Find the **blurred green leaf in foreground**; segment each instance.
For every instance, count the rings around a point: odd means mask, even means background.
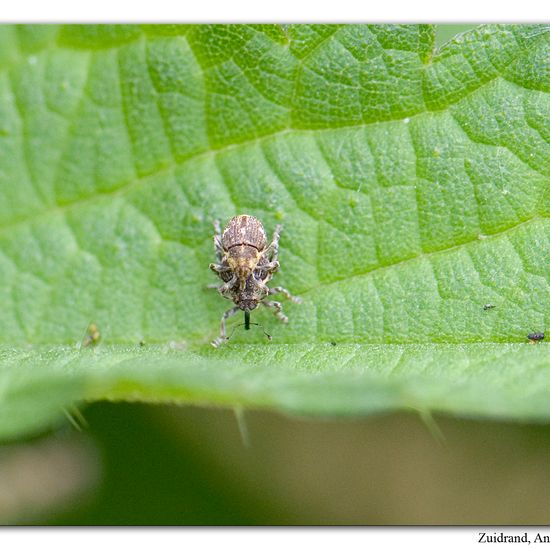
[[[539,25],[482,25],[435,48],[433,25],[349,25],[79,26],[0,26],[0,438],[14,437],[49,425],[73,401],[106,399],[186,402],[267,408],[307,415],[359,415],[400,408],[534,420],[550,420],[550,358],[547,343],[527,344],[526,334],[547,328],[550,314],[550,27]],[[275,280],[304,299],[303,305],[284,304],[291,322],[283,327],[267,310],[253,315],[274,338],[268,343],[259,329],[245,333],[238,327],[226,348],[215,350],[209,346],[228,303],[205,286],[216,281],[207,264],[213,259],[212,221],[242,213],[257,215],[269,231],[282,222],[281,269]],[[101,328],[100,345],[80,347],[90,322]]]

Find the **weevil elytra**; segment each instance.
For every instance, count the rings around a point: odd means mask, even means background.
[[[220,336],[211,343],[216,348],[228,340],[226,333],[226,320],[241,310],[244,312],[245,326],[246,331],[250,328],[250,312],[260,304],[273,309],[276,317],[285,324],[289,319],[283,314],[281,302],[265,300],[268,295],[283,294],[287,299],[300,304],[301,299],[292,295],[283,287],[268,288],[267,284],[279,267],[278,254],[280,234],[283,226],[277,225],[271,242],[268,246],[266,234],[261,221],[251,215],[240,215],[230,219],[222,234],[219,221],[214,222],[215,231],[214,242],[217,263],[213,263],[209,266],[223,281],[222,285],[208,285],[212,288],[216,288],[224,298],[232,300],[235,306],[224,313],[221,321]]]

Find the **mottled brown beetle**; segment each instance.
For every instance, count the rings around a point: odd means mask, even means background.
[[[231,219],[222,233],[219,221],[214,222],[215,231],[214,244],[218,263],[211,263],[210,268],[225,282],[221,286],[209,284],[209,288],[216,288],[223,297],[232,300],[236,305],[224,313],[221,321],[220,336],[212,342],[213,347],[218,347],[228,340],[226,333],[226,320],[240,310],[244,311],[246,331],[250,328],[250,311],[254,310],[260,303],[275,310],[276,317],[285,324],[289,319],[282,313],[282,305],[276,301],[263,301],[267,296],[280,293],[293,302],[300,303],[301,299],[292,295],[282,287],[267,288],[267,284],[279,267],[278,256],[279,237],[283,227],[279,225],[275,229],[271,243],[267,245],[266,233],[262,224],[257,218],[247,215],[239,215]]]

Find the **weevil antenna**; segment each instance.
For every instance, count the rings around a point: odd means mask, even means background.
[[[261,328],[265,336],[267,337],[268,341],[272,341],[272,336],[266,332],[262,325],[258,323],[250,322],[249,321],[249,326],[252,325],[257,326]],[[241,323],[234,326],[230,334],[227,338],[227,340],[231,339],[235,331],[238,327],[244,326],[247,331],[245,323]]]

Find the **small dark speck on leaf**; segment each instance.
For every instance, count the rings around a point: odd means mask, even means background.
[[[538,342],[543,340],[545,336],[544,332],[534,332],[528,334],[527,337],[532,343]]]
[[[488,303],[490,304],[485,304],[483,307],[484,310],[488,310],[494,308],[495,306],[495,305]]]

